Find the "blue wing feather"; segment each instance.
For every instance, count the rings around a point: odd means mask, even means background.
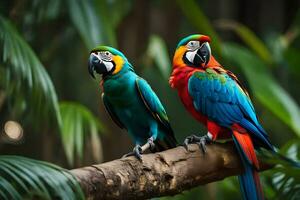
[[[169,120],[167,116],[167,114],[164,108],[156,94],[153,91],[148,83],[143,79],[139,77],[136,79],[136,83],[137,89],[145,105],[159,124],[163,125],[169,137],[169,139],[173,141],[173,143],[177,143],[172,129],[170,125]]]
[[[188,87],[189,93],[192,98],[196,110],[207,116],[209,119],[225,127],[230,128],[233,124],[238,123],[250,132],[252,135],[266,146],[272,149],[274,148],[270,143],[266,132],[259,123],[255,113],[255,111],[250,99],[237,82],[225,72],[219,73],[210,69],[203,72],[196,72],[189,78]]]
[[[148,108],[154,115],[158,114],[161,119],[163,119],[166,121],[168,121],[167,115],[165,111],[165,110],[156,94],[154,93],[150,86],[145,80],[141,78],[137,78],[136,81],[137,87],[139,92],[142,97],[144,102]]]

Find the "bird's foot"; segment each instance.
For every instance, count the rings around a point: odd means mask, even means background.
[[[150,150],[153,151],[155,149],[155,145],[153,137],[150,137],[147,141],[147,142],[149,145]]]
[[[207,143],[211,143],[212,141],[212,140],[208,135],[202,136],[190,135],[192,136],[188,136],[184,141],[183,145],[186,149],[187,151],[188,149],[188,144],[194,144],[192,143],[198,144],[200,148],[203,152],[204,153],[206,153],[206,145]]]
[[[142,148],[140,145],[136,145],[133,150],[133,151],[126,154],[121,157],[123,158],[131,156],[135,156],[137,159],[141,160],[142,158],[141,154],[143,153]]]
[[[141,160],[142,158],[141,154],[143,153],[142,148],[140,145],[136,145],[133,150],[134,155],[137,159]]]
[[[183,147],[184,146],[187,151],[188,149],[188,144],[196,143],[195,142],[196,138],[197,138],[199,137],[195,135],[191,135],[187,137],[186,137],[183,143]]]

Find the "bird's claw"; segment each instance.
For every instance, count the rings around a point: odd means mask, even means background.
[[[190,144],[194,142],[194,138],[197,137],[195,135],[191,135],[191,136],[186,137],[183,144],[184,148],[188,151],[188,144]]]
[[[141,153],[142,155],[142,149],[140,145],[136,145],[133,150],[133,151],[126,154],[121,157],[124,158],[131,156],[135,156],[137,159],[141,160],[142,158]]]
[[[155,145],[154,141],[152,137],[151,137],[147,140],[147,144],[148,143],[150,147],[149,146],[150,150],[154,150],[155,146]]]
[[[212,141],[207,135],[203,136],[202,136],[190,135],[192,136],[188,136],[184,141],[183,145],[187,151],[188,149],[188,144],[194,143],[198,144],[200,149],[205,153],[207,152],[206,145],[206,144],[211,142]]]
[[[142,151],[142,149],[140,145],[136,145],[133,150],[134,155],[137,159],[142,160],[142,155],[141,157]]]
[[[197,143],[201,149],[204,154],[207,152],[206,145],[208,141],[207,138],[209,137],[205,136],[201,136],[203,137],[200,137],[200,141]]]

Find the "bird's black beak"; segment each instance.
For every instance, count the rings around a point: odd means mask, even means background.
[[[204,64],[205,67],[208,63],[210,59],[211,53],[211,51],[208,43],[207,42],[205,43],[198,49],[194,58],[193,63],[196,66],[202,66]]]
[[[95,53],[91,53],[89,58],[88,67],[89,74],[94,78],[95,78],[94,72],[96,71],[99,74],[105,74],[107,73],[107,69],[105,65],[102,60],[97,57]]]

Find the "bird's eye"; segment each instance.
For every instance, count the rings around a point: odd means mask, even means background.
[[[108,51],[103,51],[98,53],[101,55],[99,55],[101,59],[105,60],[106,61],[111,61],[112,59],[112,54]]]
[[[187,45],[188,48],[190,49],[194,49],[199,47],[200,43],[199,41],[189,41]]]

